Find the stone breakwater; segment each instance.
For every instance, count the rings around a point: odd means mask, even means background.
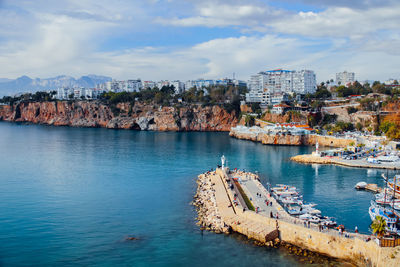
[[[218,233],[223,232],[227,233],[231,231],[242,234],[254,241],[259,245],[268,245],[271,241],[271,237],[287,246],[289,244],[299,248],[303,254],[309,251],[345,261],[360,266],[374,266],[381,267],[398,266],[400,259],[400,248],[389,248],[381,247],[376,243],[374,238],[368,242],[368,236],[356,234],[349,234],[349,238],[338,234],[337,230],[330,230],[318,231],[317,227],[306,228],[299,220],[290,220],[286,217],[284,212],[279,212],[279,219],[270,218],[249,210],[243,211],[241,206],[233,204],[234,195],[227,182],[230,178],[226,171],[218,168],[216,171],[205,174],[199,176],[198,187],[194,203],[199,213],[198,220],[204,229],[212,230]],[[280,204],[273,200],[273,207]],[[281,207],[276,206],[277,210],[282,210]],[[237,176],[234,172],[232,175]],[[279,233],[275,236],[276,231]]]
[[[193,105],[178,107],[166,107],[136,102],[133,105],[129,103],[119,103],[113,110],[110,106],[98,101],[53,101],[51,102],[23,102],[9,106],[10,105],[0,106],[0,120],[16,122],[26,122],[59,126],[90,127],[100,127],[116,129],[150,130],[157,131],[228,131],[237,124],[237,120],[234,110],[231,114],[219,106],[211,106],[203,107],[199,105]]]
[[[304,155],[298,155],[291,158],[291,160],[299,163],[312,164],[332,164],[349,167],[364,168],[390,169],[396,170],[400,170],[400,162],[386,163],[376,164],[367,162],[366,159],[356,160],[347,160],[341,159],[337,157],[321,157],[316,155],[310,154],[306,154]]]
[[[211,176],[215,175],[215,171],[199,175],[197,182],[198,186],[196,194],[194,198],[193,205],[196,207],[198,215],[197,220],[202,229],[213,231],[217,233],[229,233],[229,229],[224,223],[221,218],[217,205],[216,201],[215,188],[215,182],[212,181]]]
[[[356,143],[355,139],[338,138],[330,136],[323,136],[315,134],[294,135],[282,134],[269,133],[265,131],[260,127],[256,126],[249,128],[241,126],[242,127],[233,127],[230,131],[229,135],[235,138],[244,140],[248,140],[268,145],[291,145],[295,146],[306,145],[314,145],[318,142],[320,146],[335,147],[347,147],[352,143]]]

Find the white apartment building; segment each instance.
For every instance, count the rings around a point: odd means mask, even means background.
[[[152,89],[156,87],[156,83],[152,81],[142,81],[142,88],[145,89]]]
[[[288,94],[284,93],[276,93],[264,92],[262,95],[262,97],[261,104],[268,105],[272,105],[279,104],[283,102],[289,101]]]
[[[139,92],[142,88],[142,83],[140,79],[136,79],[138,80],[132,80],[122,81],[122,91],[133,92]]]
[[[278,69],[259,73],[251,76],[249,83],[249,93],[246,94],[246,102],[261,102],[266,103],[270,101],[265,100],[271,97],[269,96],[274,94],[281,95],[292,93],[302,94],[313,93],[315,92],[317,87],[316,82],[316,76],[314,72],[310,70],[291,71],[287,70]]]
[[[170,85],[174,86],[175,90],[175,94],[180,94],[184,92],[185,90],[185,83],[182,82],[178,80],[174,80],[176,81],[172,81],[171,80]]]
[[[336,84],[341,85],[346,85],[355,81],[355,73],[353,72],[349,72],[346,71],[342,72],[336,73]]]
[[[107,90],[95,88],[86,88],[80,87],[82,88],[58,88],[57,91],[57,99],[62,99],[67,100],[65,99],[70,99],[70,95],[73,94],[73,98],[75,99],[79,99],[83,96],[87,99],[98,99],[101,94]]]
[[[317,89],[316,78],[314,71],[308,70],[299,70],[301,71],[296,71],[291,74],[293,75],[292,80],[293,92],[300,94],[314,93]]]

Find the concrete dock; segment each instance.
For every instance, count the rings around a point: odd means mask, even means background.
[[[307,250],[362,266],[399,266],[400,258],[400,247],[380,247],[374,237],[357,234],[348,234],[348,238],[339,234],[337,230],[329,229],[320,232],[318,226],[312,224],[310,228],[304,226],[302,221],[292,217],[278,204],[274,198],[270,197],[267,191],[258,180],[257,176],[251,173],[238,172],[230,172],[226,169],[219,168],[215,171],[199,175],[197,193],[193,204],[198,208],[199,218],[199,224],[206,229],[218,232],[228,233],[232,231],[240,233],[261,243],[266,244],[272,241],[277,237],[279,240]],[[254,206],[259,207],[258,213],[246,209],[246,204],[236,197],[237,192],[230,182],[231,178],[238,178],[242,187]],[[265,206],[265,200],[272,201],[272,206]],[[271,211],[275,218],[269,218]]]
[[[342,159],[338,157],[322,157],[309,154],[304,155],[298,155],[291,158],[291,160],[297,162],[301,163],[314,164],[334,164],[348,167],[365,168],[385,169],[400,170],[400,162],[388,163],[383,163],[379,164],[367,162],[365,159],[359,160],[348,160]]]

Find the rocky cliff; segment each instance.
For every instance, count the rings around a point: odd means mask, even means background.
[[[119,129],[150,130],[159,131],[229,131],[231,127],[237,125],[237,119],[234,112],[229,113],[221,107],[217,106],[202,107],[197,105],[178,107],[164,107],[140,103],[135,103],[133,106],[129,103],[119,103],[113,110],[109,106],[98,101],[77,101],[73,102],[61,101],[53,102],[30,102],[14,104],[13,106],[0,106],[0,120],[20,122],[27,122],[60,126],[91,127],[101,127]]]

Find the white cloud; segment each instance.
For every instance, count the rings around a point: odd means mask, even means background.
[[[239,2],[237,3],[230,3],[227,1],[204,1],[202,2],[198,2],[195,9],[197,14],[193,16],[168,18],[164,18],[158,17],[155,21],[164,25],[185,26],[197,26],[214,27],[237,26],[255,27],[261,23],[259,22],[264,22],[276,17],[281,16],[283,12],[279,10],[273,9],[265,5],[259,5]]]
[[[340,37],[357,38],[364,37],[382,30],[393,30],[398,31],[398,25],[400,25],[400,16],[397,14],[400,9],[400,4],[389,7],[377,7],[369,9],[353,9],[345,7],[333,7],[321,12],[300,12],[294,15],[285,17],[285,19],[271,22],[270,25],[275,31],[280,32],[305,36],[335,38]]]
[[[0,21],[0,33],[4,38],[0,40],[0,76],[14,78],[25,74],[34,77],[47,77],[62,74],[77,76],[92,73],[111,76],[118,79],[138,78],[147,79],[173,79],[218,78],[231,76],[234,71],[240,79],[248,79],[250,75],[260,71],[279,67],[293,69],[315,69],[319,81],[334,77],[335,72],[343,70],[355,71],[359,79],[384,79],[400,76],[396,72],[400,58],[400,35],[397,27],[400,23],[397,13],[400,9],[398,5],[358,9],[331,6],[321,12],[305,11],[296,13],[281,9],[274,9],[258,1],[201,1],[190,1],[196,5],[194,9],[181,9],[187,13],[186,17],[177,16],[171,20],[150,9],[145,5],[175,5],[177,1],[157,1],[153,0],[132,2],[118,1],[111,3],[104,1],[73,0],[64,5],[53,2],[51,6],[43,9],[43,3],[37,6],[33,4],[24,6],[24,11],[0,10],[0,15],[4,15],[5,20]],[[228,27],[232,26],[245,30],[250,30],[238,37],[218,38],[206,41],[200,41],[196,44],[171,48],[161,42],[150,47],[138,47],[132,46],[125,49],[108,48],[106,52],[101,50],[99,44],[124,34],[132,35],[149,27],[156,16],[164,25],[187,26]],[[180,8],[186,7],[183,3]]]

